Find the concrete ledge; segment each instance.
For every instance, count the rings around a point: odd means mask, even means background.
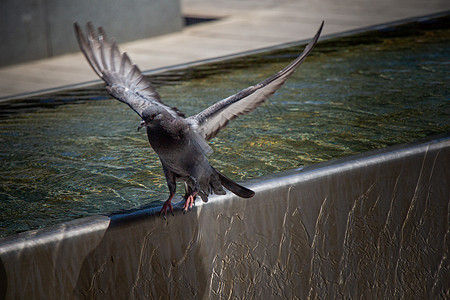
[[[80,0],[76,1],[64,0],[46,0],[42,1],[32,0],[19,1],[5,0],[0,5],[0,38],[1,42],[0,47],[0,66],[49,57],[77,51],[78,47],[73,33],[73,22],[77,21],[83,24],[88,21],[92,21],[98,26],[104,26],[109,32],[113,32],[115,37],[118,41],[123,42],[159,35],[181,30],[183,26],[179,0],[131,0],[127,1],[113,0]]]
[[[0,240],[0,290],[7,299],[36,298],[57,299],[78,297],[87,298],[215,298],[231,297],[264,299],[271,298],[377,298],[435,299],[448,297],[449,231],[450,134],[425,141],[388,148],[257,179],[247,183],[258,192],[254,198],[245,200],[229,195],[211,198],[207,204],[198,203],[193,211],[183,216],[179,210],[166,221],[156,215],[158,208],[149,208],[118,214],[81,219],[43,230],[28,232]]]

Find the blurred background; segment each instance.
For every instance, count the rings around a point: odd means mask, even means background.
[[[267,24],[282,36],[292,31],[285,31],[285,27],[312,22],[316,26],[322,19],[326,20],[327,27],[357,24],[363,26],[415,16],[445,11],[450,8],[449,1],[443,0],[382,0],[376,1],[358,0],[230,0],[130,0],[125,2],[118,0],[73,1],[67,0],[26,0],[22,1],[2,0],[0,6],[0,54],[0,66],[2,66],[79,51],[73,35],[72,25],[75,20],[81,23],[91,21],[106,28],[121,43],[181,31],[187,25],[196,24],[203,21],[221,20],[229,30],[212,33],[218,35],[225,34],[242,36],[248,39],[275,38],[267,34]],[[296,30],[303,31],[303,26],[296,26]],[[278,42],[283,42],[283,39],[274,39]]]

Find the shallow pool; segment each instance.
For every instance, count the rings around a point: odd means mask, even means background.
[[[441,18],[320,42],[311,55],[286,84],[262,108],[233,122],[210,143],[215,152],[210,157],[211,164],[234,180],[242,180],[399,143],[409,142],[431,134],[450,131],[449,75],[450,41],[449,18]],[[17,232],[38,228],[84,216],[132,208],[167,198],[168,193],[159,160],[150,147],[144,132],[136,132],[140,118],[125,105],[108,97],[101,84],[89,88],[0,103],[0,235],[4,236]],[[191,115],[219,100],[261,80],[278,71],[295,58],[304,46],[295,47],[151,76],[165,102],[182,110]],[[178,191],[181,196],[184,190],[179,185]]]

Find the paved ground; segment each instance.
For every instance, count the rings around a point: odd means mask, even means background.
[[[333,34],[394,21],[448,11],[450,10],[450,0],[339,0],[223,0],[181,0],[184,15],[199,17],[211,17],[220,18],[219,20],[186,27],[183,31],[162,36],[126,43],[119,43],[122,51],[127,51],[134,62],[143,70],[150,70],[238,53],[295,41],[309,39],[316,31],[321,21],[325,20],[323,35]],[[46,90],[81,84],[98,79],[80,53],[76,53],[0,68],[0,101],[41,92]],[[113,32],[108,33],[113,36]]]

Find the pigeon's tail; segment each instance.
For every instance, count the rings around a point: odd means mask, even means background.
[[[244,198],[250,198],[254,196],[255,192],[249,189],[238,184],[216,170],[216,172],[218,175],[223,186],[238,196]]]

